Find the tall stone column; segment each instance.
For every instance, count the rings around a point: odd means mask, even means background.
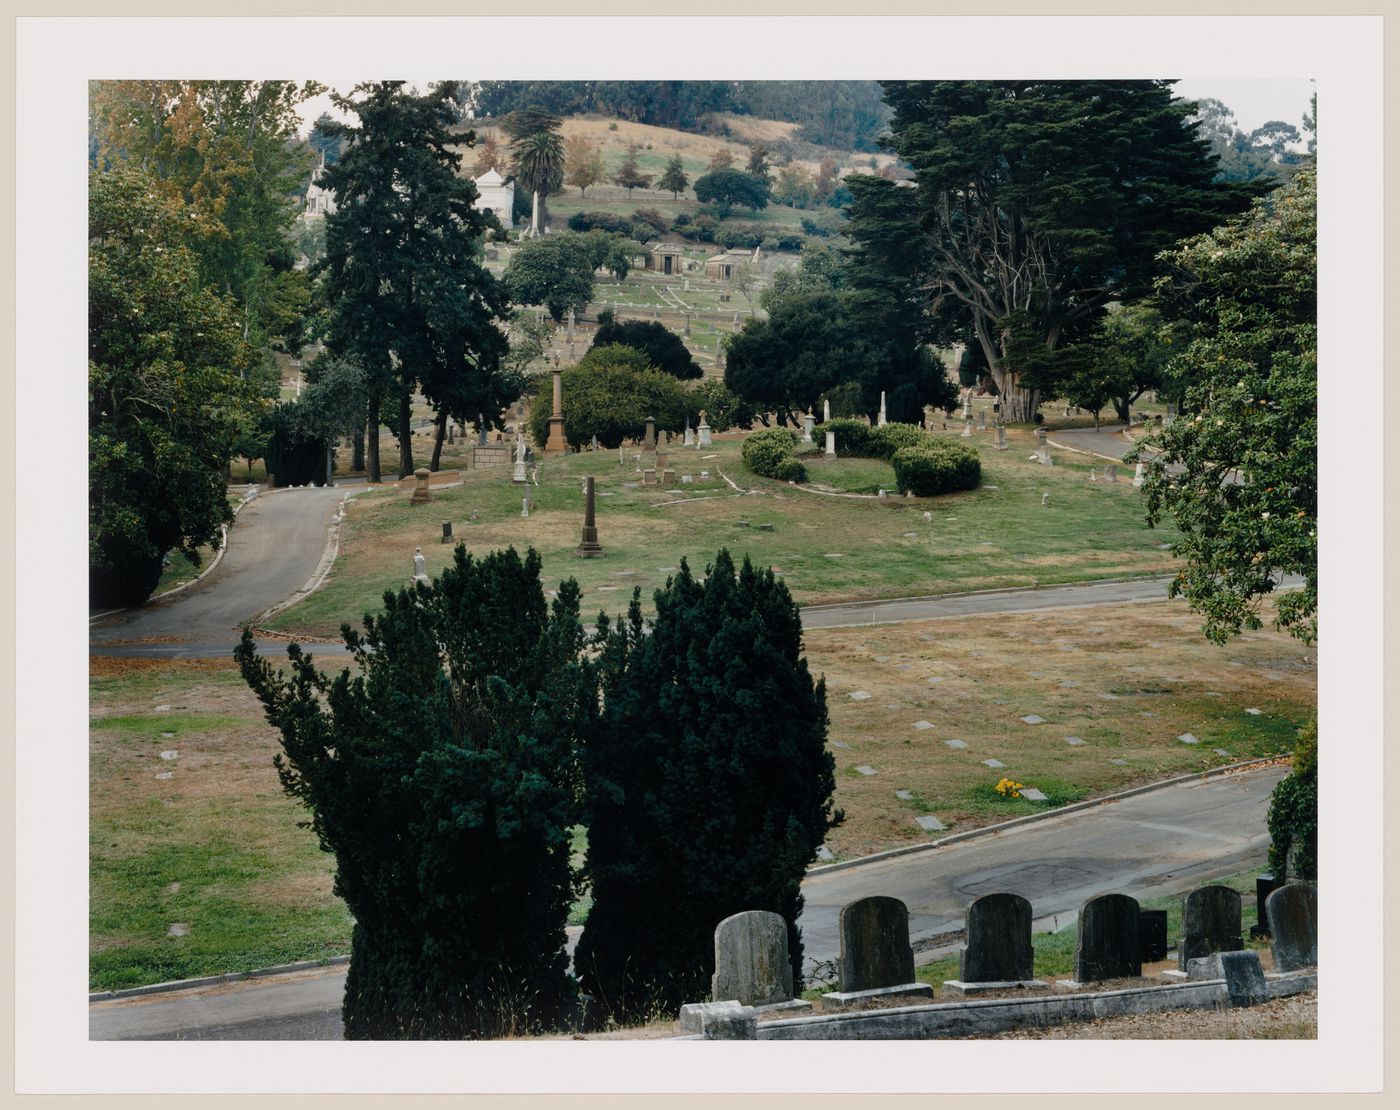
[[[595,478],[588,475],[585,479],[585,514],[580,543],[576,549],[576,554],[581,557],[590,558],[604,555],[604,550],[599,546],[595,517]]]
[[[562,370],[556,367],[552,371],[552,414],[550,418],[548,434],[544,450],[546,453],[567,451],[567,446],[563,431],[562,402]]]

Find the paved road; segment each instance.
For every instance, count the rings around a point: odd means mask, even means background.
[[[809,876],[803,887],[807,902],[801,921],[809,960],[830,960],[838,955],[836,920],[841,906],[861,896],[880,894],[901,898],[909,907],[916,949],[961,926],[966,904],[982,893],[1011,890],[1031,899],[1039,930],[1069,924],[1083,901],[1094,894],[1116,890],[1142,897],[1174,893],[1263,862],[1267,851],[1265,816],[1269,793],[1285,772],[1282,767],[1269,767],[1174,786],[1012,828],[985,837]],[[346,968],[342,966],[232,984],[90,1004],[89,1029],[92,1039],[337,1039],[341,1033],[339,1010]]]
[[[242,509],[234,526],[229,529],[227,551],[217,567],[195,585],[164,601],[160,600],[95,621],[90,628],[90,653],[152,655],[174,658],[221,656],[230,652],[237,640],[237,626],[300,590],[314,574],[325,550],[331,521],[346,490],[332,487],[308,487],[261,495]],[[156,638],[167,642],[122,645],[112,641]]]
[[[1099,429],[1083,428],[1057,430],[1048,433],[1047,442],[1052,445],[1119,460],[1135,445],[1123,433],[1125,424],[1102,425]]]

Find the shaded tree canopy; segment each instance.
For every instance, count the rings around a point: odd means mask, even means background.
[[[1277,596],[1278,625],[1308,643],[1317,634],[1317,379],[1316,173],[1308,168],[1245,215],[1188,242],[1166,256],[1171,268],[1157,290],[1165,312],[1183,323],[1190,340],[1168,367],[1186,386],[1180,416],[1148,440],[1149,449],[1128,457],[1148,463],[1145,491],[1149,524],[1170,517],[1182,535],[1172,549],[1185,566],[1169,588],[1205,619],[1205,634],[1216,643],[1259,625],[1259,600],[1275,591],[1284,574],[1302,575],[1305,586]]]
[[[641,351],[653,366],[679,379],[696,379],[702,377],[702,370],[680,338],[659,322],[632,320],[621,322],[609,321],[598,326],[594,334],[592,346],[597,347],[612,344],[622,344]]]
[[[1054,390],[1060,349],[1083,337],[1108,301],[1142,297],[1159,271],[1156,256],[1185,236],[1201,233],[1246,206],[1254,189],[1214,182],[1216,167],[1206,142],[1187,121],[1190,104],[1173,100],[1167,81],[1025,81],[1021,82],[887,82],[885,96],[894,110],[890,146],[915,172],[918,221],[928,255],[928,307],[981,346],[990,372],[1014,420],[1030,420],[1042,390]]]

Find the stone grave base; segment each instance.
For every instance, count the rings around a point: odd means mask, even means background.
[[[812,1012],[814,1006],[810,1001],[798,999],[790,999],[782,1002],[752,1006],[753,1012],[760,1017],[771,1017],[796,1016],[800,1014]]]
[[[1095,983],[1084,983],[1071,979],[1056,979],[1055,986],[1064,989],[1073,990],[1094,989]],[[1140,976],[1135,977],[1124,976],[1115,978],[1111,982],[1121,982],[1126,984],[1145,983],[1151,982],[1146,977]],[[1131,986],[1123,989],[1133,989]]]
[[[946,980],[943,984],[944,991],[961,995],[973,995],[999,991],[1022,989],[1049,989],[1049,984],[1041,979],[977,982],[965,982],[957,980]]]
[[[909,983],[887,987],[848,992],[833,992],[824,994],[821,999],[822,1012],[853,1010],[895,998],[932,998],[934,994],[931,984]]]

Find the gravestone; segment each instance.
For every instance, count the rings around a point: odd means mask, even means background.
[[[684,427],[683,442],[683,446],[690,447],[695,446],[695,435],[688,422],[688,416]]]
[[[1167,910],[1145,910],[1139,909],[1139,920],[1140,955],[1143,962],[1157,962],[1165,959],[1168,951],[1167,932]]]
[[[419,546],[416,550],[413,560],[414,573],[413,578],[413,582],[421,582],[426,584],[430,581],[426,573],[426,566],[425,559]]]
[[[896,898],[871,895],[842,907],[839,916],[840,951],[838,965],[839,984],[842,992],[860,991],[907,984],[914,982],[914,960],[910,944],[907,906]]]
[[[432,500],[429,491],[429,481],[430,471],[425,467],[421,467],[414,470],[415,486],[410,503],[415,505],[428,503]]]
[[[1117,467],[1114,465],[1107,465],[1104,469],[1104,476],[1106,481],[1116,483],[1117,479]]]
[[[885,394],[882,390],[880,397],[880,406],[877,419],[877,426],[883,426],[887,423]]]
[[[831,420],[831,414],[829,400],[825,398],[823,400],[823,423],[827,422]]]
[[[968,438],[972,436],[972,431],[973,427],[971,418],[969,417],[965,419],[963,430],[960,435],[961,438]]]
[[[1267,899],[1272,892],[1284,885],[1269,872],[1256,877],[1256,924],[1250,927],[1250,935],[1255,938],[1271,936],[1267,913]]]
[[[1033,952],[1031,940],[1032,907],[1028,899],[1013,893],[991,893],[975,899],[967,910],[965,923],[966,945],[959,952],[959,981],[967,983],[1027,981],[1033,979]]]
[[[1135,464],[1134,476],[1132,482],[1134,488],[1142,488],[1145,481],[1145,463],[1139,462]]]
[[[835,432],[829,430],[825,432],[825,442],[824,459],[829,460],[833,460],[837,458],[836,447],[836,439]]]
[[[985,410],[979,410],[977,425],[979,431],[987,431],[986,415]]]
[[[1267,985],[1258,954],[1252,951],[1233,950],[1193,959],[1186,970],[1188,980],[1224,980],[1230,1005],[1244,1007],[1262,1003],[1268,999]]]
[[[1189,960],[1224,951],[1235,951],[1243,948],[1241,921],[1241,900],[1238,892],[1222,885],[1211,885],[1196,889],[1186,896],[1183,913],[1182,936],[1179,948],[1179,968],[1184,971]]]
[[[712,980],[712,998],[717,1001],[736,1000],[747,1006],[764,1005],[792,999],[792,967],[789,959],[787,924],[779,914],[759,910],[740,912],[721,921],[715,930],[715,970]]]
[[[526,471],[525,448],[523,437],[517,431],[514,449],[515,461],[512,483],[516,485],[524,485],[528,483],[528,477]]]
[[[1112,893],[1097,896],[1084,903],[1078,914],[1078,933],[1074,961],[1074,979],[1081,983],[1141,976],[1139,924],[1139,906],[1136,900],[1126,895]]]
[[[521,518],[528,518],[530,513],[531,501],[530,497],[522,498],[522,505]]]
[[[801,441],[804,444],[810,445],[814,442],[812,434],[815,422],[815,417],[809,412],[803,416],[803,431]]]
[[[706,414],[705,410],[700,410],[699,417],[700,422],[697,428],[697,448],[712,446],[711,429],[706,420]]]
[[[576,549],[576,554],[581,557],[590,558],[602,556],[604,551],[599,544],[595,516],[595,477],[590,475],[585,478],[585,514],[580,543]]]
[[[994,445],[994,449],[999,450],[1007,450],[1005,427],[999,423],[996,425],[996,433],[997,437]]]
[[[655,452],[656,444],[655,418],[651,416],[645,417],[645,427],[642,448],[643,452]]]
[[[1271,946],[1274,971],[1291,971],[1317,965],[1317,901],[1316,888],[1310,884],[1290,883],[1275,890],[1268,897],[1266,904],[1267,916],[1271,933]]]

